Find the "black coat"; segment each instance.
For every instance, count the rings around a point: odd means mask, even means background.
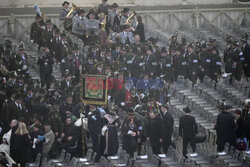
[[[140,38],[140,41],[144,43],[145,42],[145,38],[144,25],[143,23],[139,23],[136,28],[135,30],[135,34],[139,34]]]
[[[245,137],[246,137],[247,129],[247,125],[246,127],[245,120],[242,118],[244,117],[239,117],[239,119],[237,121],[236,136],[236,138],[241,138],[241,139]]]
[[[172,135],[173,132],[174,120],[172,116],[169,112],[167,112],[163,114],[162,125],[162,132],[163,138],[167,138],[167,137]]]
[[[28,135],[29,134],[19,135],[13,134],[10,141],[10,155],[16,163],[20,163],[21,165],[21,167],[24,167],[26,162],[27,162],[27,153],[30,145],[30,141]]]
[[[235,135],[236,125],[234,116],[230,113],[228,112],[224,112],[223,110],[218,116],[216,124],[217,140],[223,141],[231,143],[234,143],[236,140]]]
[[[179,124],[179,135],[184,138],[189,138],[195,136],[198,132],[198,127],[194,117],[187,114],[185,115],[180,117]]]
[[[249,57],[250,53],[250,47],[247,43],[246,45],[243,49],[242,47],[244,58],[243,67],[245,76],[250,77],[250,55]]]
[[[139,132],[138,127],[134,122],[134,128],[130,127],[128,123],[124,123],[121,129],[122,135],[122,148],[127,151],[127,153],[131,155],[136,151],[137,147],[137,143],[138,133],[137,134],[138,130]],[[133,136],[127,133],[130,131],[136,132],[136,136]]]
[[[159,140],[162,139],[162,130],[163,132],[162,128],[163,124],[162,126],[162,121],[160,117],[158,116],[157,116],[153,119],[149,119],[146,129],[147,129],[147,137],[151,138],[150,139],[151,145],[154,145],[159,144]]]
[[[23,118],[26,120],[27,120],[27,114],[24,110],[24,106],[22,104],[22,110],[19,109],[15,103],[11,103],[8,107],[8,111],[7,116],[8,114],[7,118],[8,116],[8,122],[9,122],[14,119],[18,119],[22,117]]]

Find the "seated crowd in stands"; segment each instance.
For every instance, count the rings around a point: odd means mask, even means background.
[[[236,41],[230,37],[226,38],[227,46],[224,52],[224,59],[221,59],[218,48],[218,43],[212,39],[208,41],[198,41],[194,43],[179,42],[176,36],[172,36],[169,48],[165,47],[159,48],[157,44],[157,39],[151,37],[145,40],[144,25],[140,16],[126,8],[118,13],[118,4],[108,5],[107,0],[103,0],[98,9],[91,9],[87,12],[83,9],[78,8],[73,14],[71,28],[63,32],[59,30],[64,27],[58,27],[49,20],[44,20],[37,14],[36,21],[31,25],[30,41],[38,45],[37,65],[39,66],[40,82],[31,78],[30,71],[29,57],[26,53],[24,44],[20,43],[18,51],[13,50],[12,40],[6,40],[4,44],[0,49],[1,62],[0,77],[1,84],[0,89],[1,97],[0,104],[1,136],[2,140],[0,148],[10,155],[14,160],[24,166],[26,162],[34,162],[39,152],[43,157],[52,158],[57,157],[62,149],[80,158],[83,154],[83,145],[88,148],[87,141],[92,141],[93,150],[97,153],[96,162],[103,156],[116,155],[119,145],[118,139],[122,139],[122,147],[132,158],[137,154],[142,156],[145,152],[143,145],[149,141],[154,154],[166,153],[170,145],[176,146],[171,140],[174,122],[172,115],[168,111],[170,97],[169,86],[176,81],[180,74],[194,83],[201,82],[206,75],[218,83],[223,72],[231,73],[232,79],[240,80],[250,77],[250,47],[247,43],[247,36],[242,37],[241,41]],[[80,89],[81,74],[107,75],[109,79],[117,79],[121,82],[114,82],[114,88],[108,90],[108,104],[104,106],[84,104],[81,100]],[[236,142],[242,139],[248,144],[250,137],[250,110],[249,100],[244,111],[238,110],[234,115],[226,113],[229,109],[224,107],[216,125],[218,135],[222,135],[228,127],[220,118],[224,116],[228,118],[230,123],[237,121],[237,124],[233,124],[233,133],[226,133],[231,140],[221,137],[218,143],[218,152],[222,151],[226,141],[236,146]],[[82,128],[76,124],[82,114],[88,121],[87,133],[82,133]],[[69,3],[65,1],[59,18],[64,22],[69,11]],[[53,75],[54,62],[60,66],[62,79],[57,81]],[[78,44],[74,43],[71,38],[72,34],[84,42],[84,48]],[[184,119],[179,135],[185,137],[186,133]],[[195,145],[188,139],[186,146],[190,142],[195,153]],[[188,153],[183,149],[184,156]]]

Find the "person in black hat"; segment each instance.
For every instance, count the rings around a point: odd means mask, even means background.
[[[74,60],[72,54],[72,50],[69,50],[67,53],[67,57],[63,59],[62,58],[61,67],[61,71],[62,77],[65,77],[66,71],[67,69],[69,74],[74,76],[75,74],[75,70],[74,66],[75,68]]]
[[[179,120],[179,134],[183,139],[183,155],[186,159],[187,157],[187,148],[189,144],[191,145],[193,153],[197,152],[196,151],[196,144],[194,140],[194,136],[198,133],[198,127],[194,117],[189,114],[192,111],[187,107],[182,110],[185,112],[185,115],[181,116]]]
[[[175,80],[177,79],[178,75],[181,75],[185,77],[186,79],[188,76],[188,60],[186,54],[183,54],[184,51],[182,47],[177,47],[174,53],[175,57],[174,58],[174,68],[175,78],[176,76]]]
[[[236,144],[236,138],[235,134],[236,126],[235,118],[232,113],[230,113],[232,106],[230,105],[225,105],[227,104],[223,105],[219,108],[220,112],[217,118],[217,121],[215,126],[216,130],[217,138],[217,151],[219,152],[223,152],[225,144],[228,143],[232,146],[235,146]]]
[[[211,79],[216,81],[216,82],[218,81],[218,77],[221,75],[221,71],[222,61],[217,48],[218,47],[214,46],[211,51],[212,55],[211,58],[212,56],[211,65],[211,73],[210,77]]]
[[[226,47],[224,51],[224,55],[223,59],[225,64],[225,72],[227,73],[231,73],[231,66],[232,68],[231,64],[231,60],[232,44],[233,40],[231,36],[227,35],[227,37],[225,41],[226,43]]]
[[[166,48],[164,46],[161,50],[160,55],[161,56],[159,60],[160,76],[163,76],[164,80],[170,83],[172,82],[174,78],[173,73],[173,65],[171,60],[171,56],[168,53]]]
[[[36,17],[36,21],[32,23],[30,33],[30,37],[31,43],[35,43],[37,44],[39,40],[38,32],[40,28],[40,24],[39,23],[42,19],[40,15],[37,14]]]
[[[238,49],[239,45],[239,42],[237,41],[233,41],[232,45],[231,60],[231,69],[232,77],[236,77],[234,78],[239,81],[241,80],[241,77],[243,72],[242,67],[243,67],[242,64],[244,62],[240,61],[240,50]]]
[[[120,20],[119,15],[117,11],[118,6],[119,7],[117,3],[113,3],[111,7],[112,10],[109,11],[109,19],[108,17],[110,24],[111,28],[115,31],[118,32],[120,28]]]
[[[189,79],[194,83],[196,83],[198,75],[199,64],[198,55],[195,53],[193,44],[190,44],[188,47],[188,56],[187,54],[188,59],[189,73]]]
[[[130,13],[130,11],[129,13],[130,9],[126,7],[122,10],[122,13],[120,21],[120,26],[128,25],[133,28],[133,32],[134,31],[137,25],[136,21],[137,23],[137,21],[135,16],[132,17],[129,23],[127,23],[127,19],[135,12]]]
[[[72,33],[80,39],[84,40],[82,41],[85,42],[86,42],[86,26],[87,18],[85,17],[86,11],[84,9],[80,9],[78,12],[78,16],[73,22],[72,29]]]
[[[240,42],[241,46],[241,51],[240,58],[241,56],[241,61],[243,61],[243,66],[244,74],[246,77],[250,77],[250,58],[249,58],[250,56],[248,56],[250,53],[250,47],[248,43],[248,34],[244,35],[246,36],[243,36]]]
[[[98,11],[99,15],[100,13],[104,13],[106,15],[110,14],[108,12],[109,7],[110,7],[107,2],[109,0],[102,0],[102,2],[103,3],[99,4]]]
[[[210,52],[207,51],[207,48],[206,43],[204,43],[201,45],[200,60],[201,62],[199,67],[200,71],[198,74],[199,74],[199,79],[202,81],[205,76],[206,74],[206,76],[210,76],[211,66],[211,61],[212,57],[210,56],[212,56]]]
[[[50,87],[50,84],[53,71],[52,65],[54,64],[53,58],[52,57],[50,53],[48,48],[45,48],[42,53],[39,57],[37,63],[39,65],[40,75],[41,83],[41,87],[44,87],[46,84],[46,86],[47,91]]]
[[[62,4],[63,8],[61,11],[60,16],[60,20],[64,21],[64,20],[69,12],[69,5],[70,3],[66,1],[65,0]]]
[[[51,43],[52,37],[53,39],[53,25],[50,19],[47,19],[45,24],[45,28],[42,34],[41,38],[42,42],[42,46],[44,47],[48,47],[48,49]]]
[[[99,26],[98,22],[95,18],[95,13],[93,12],[89,12],[88,15],[89,19],[87,19],[86,24],[86,32],[88,36],[88,41],[90,45],[98,41],[99,30]]]

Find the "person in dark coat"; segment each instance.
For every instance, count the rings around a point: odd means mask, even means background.
[[[100,112],[96,107],[91,105],[90,107],[90,111],[88,117],[88,127],[90,135],[92,139],[93,145],[93,151],[97,153],[97,155],[95,161],[98,162],[101,156],[101,148],[100,141],[102,125],[101,116]]]
[[[63,127],[62,133],[61,136],[62,140],[61,145],[61,149],[63,149],[68,150],[69,148],[70,147],[75,146],[77,142],[77,139],[76,128],[72,122],[71,116],[66,119],[66,123]]]
[[[246,77],[250,77],[250,55],[249,57],[250,53],[250,47],[248,43],[247,42],[247,35],[245,38],[244,36],[241,40],[241,60],[243,60],[243,66],[244,74]]]
[[[104,138],[105,143],[103,148],[105,148],[104,153],[104,154],[109,156],[113,156],[117,154],[118,146],[119,148],[118,141],[118,129],[120,126],[121,125],[120,122],[118,115],[116,113],[117,108],[114,105],[111,109],[111,110],[110,114],[107,114],[103,117],[105,118],[104,121],[105,126],[102,129],[102,135],[103,135],[105,139]]]
[[[98,11],[99,15],[100,13],[104,13],[106,15],[110,14],[108,12],[109,5],[107,3],[108,0],[102,0],[102,4],[99,4]]]
[[[24,118],[27,118],[27,112],[26,114],[25,109],[23,105],[22,104],[22,100],[21,95],[17,94],[15,97],[14,103],[10,103],[7,107],[7,117],[9,121],[9,122],[14,119],[18,119],[22,117],[23,118],[26,120],[28,120]]]
[[[194,83],[196,83],[197,79],[199,69],[198,71],[199,64],[198,59],[198,58],[197,54],[194,51],[194,47],[191,43],[188,47],[188,54],[187,58],[188,56],[189,74],[189,79]]]
[[[187,149],[189,142],[192,148],[192,150],[195,154],[196,148],[196,144],[194,140],[194,136],[198,133],[198,127],[194,117],[189,114],[192,111],[187,107],[183,109],[185,113],[185,115],[181,116],[179,120],[179,134],[183,139],[183,155],[186,159],[187,157]]]
[[[137,20],[138,24],[135,30],[135,34],[139,34],[140,38],[140,41],[144,43],[145,43],[145,38],[144,25],[142,21],[142,17],[141,16],[137,16]]]
[[[211,73],[210,78],[215,81],[218,81],[218,78],[221,74],[221,69],[222,63],[221,58],[218,51],[216,47],[213,47],[211,51],[212,55],[211,66]]]
[[[121,129],[122,139],[122,148],[128,153],[130,157],[134,157],[134,153],[136,152],[137,148],[137,139],[140,134],[138,127],[138,126],[134,121],[134,117],[128,117],[124,122]]]
[[[146,126],[147,132],[147,140],[150,141],[152,149],[154,154],[160,154],[161,144],[163,142],[162,131],[162,121],[159,115],[157,115],[154,111],[150,111],[149,114],[149,121],[147,127]]]
[[[162,142],[164,153],[167,153],[169,147],[172,143],[172,139],[171,139],[174,128],[173,130],[174,122],[174,120],[171,114],[165,106],[161,106],[161,109],[160,107],[162,114],[162,130],[163,144]]]
[[[19,123],[18,127],[15,133],[11,136],[10,143],[10,155],[16,163],[20,163],[21,165],[21,167],[25,167],[25,165],[27,161],[27,155],[30,144],[30,137],[29,139],[28,131],[25,124],[23,123]]]
[[[36,19],[36,21],[32,23],[30,33],[30,37],[31,43],[35,43],[37,44],[39,40],[40,37],[38,36],[38,32],[40,28],[40,22],[42,19],[40,18],[42,17],[37,14]]]
[[[188,76],[188,65],[187,56],[182,52],[184,52],[182,48],[180,47],[178,47],[175,52],[174,70],[176,77],[176,79],[178,75],[181,75],[185,77],[186,79]]]
[[[221,112],[219,114],[217,118],[216,127],[215,125],[217,137],[217,150],[218,152],[222,152],[224,149],[225,144],[228,143],[233,146],[237,145],[236,144],[236,137],[235,135],[236,125],[234,116],[229,112],[232,107],[233,106],[228,105],[224,105],[221,109],[220,107]]]
[[[207,48],[206,44],[202,44],[201,46],[201,50],[199,58],[200,58],[200,62],[202,62],[198,65],[200,66],[199,70],[200,68],[199,77],[201,81],[202,81],[205,76],[210,76],[211,70],[211,61],[212,57],[211,53],[207,50]]]
[[[236,129],[236,142],[238,143],[242,141],[245,142],[247,147],[246,146],[246,150],[248,150],[248,144],[246,136],[247,132],[247,125],[245,123],[245,119],[243,113],[242,111],[241,113],[241,111],[237,109],[234,113],[234,114],[236,121],[237,126]]]
[[[34,126],[34,131],[30,133],[32,143],[31,156],[31,161],[33,162],[35,161],[38,154],[39,152],[43,157],[43,144],[45,141],[44,133],[42,132],[41,127],[41,126],[37,124],[35,125]]]
[[[46,83],[46,89],[48,90],[50,87],[51,77],[53,70],[52,66],[54,62],[52,56],[51,56],[48,48],[45,48],[42,54],[38,59],[37,64],[39,65],[40,75],[41,83],[41,87],[44,87]]]

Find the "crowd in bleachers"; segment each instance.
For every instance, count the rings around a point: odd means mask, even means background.
[[[31,26],[30,37],[31,43],[38,46],[37,66],[39,66],[40,81],[33,80],[30,74],[29,56],[25,51],[25,45],[22,41],[16,51],[11,40],[5,40],[0,49],[0,59],[1,63],[0,74],[1,88],[0,112],[1,142],[0,148],[10,155],[15,161],[23,166],[28,162],[34,162],[39,154],[49,159],[56,158],[63,149],[77,157],[82,157],[90,145],[86,144],[91,140],[93,150],[96,154],[95,161],[99,161],[102,156],[112,156],[117,154],[121,139],[122,148],[132,157],[145,154],[145,143],[149,142],[154,154],[167,153],[170,146],[176,148],[172,138],[174,127],[173,117],[168,110],[171,95],[170,88],[180,75],[196,84],[203,81],[205,75],[219,83],[225,72],[230,78],[230,82],[236,81],[246,81],[250,76],[250,47],[247,43],[249,37],[245,34],[239,42],[229,36],[225,40],[227,44],[222,59],[217,48],[219,43],[212,39],[208,41],[198,41],[194,43],[187,43],[184,39],[180,43],[176,35],[170,38],[170,46],[159,48],[156,39],[152,37],[145,39],[144,25],[141,17],[126,7],[120,12],[116,3],[109,5],[106,0],[102,0],[102,4],[96,9],[85,10],[77,7],[70,16],[69,2],[65,1],[60,15],[61,27],[56,26],[49,19],[45,20],[37,13],[36,20]],[[227,142],[243,150],[248,150],[248,145],[250,138],[249,111],[250,103],[248,99],[245,103],[245,110],[237,110],[232,115],[230,106],[224,104],[219,107],[221,112],[216,123],[218,152],[222,152]],[[115,80],[113,89],[108,89],[108,103],[104,105],[85,104],[81,100],[80,88],[81,74],[105,75],[111,80]],[[187,107],[184,116],[180,118],[179,134],[183,139],[183,156],[187,158],[187,147],[190,142],[194,153],[196,150],[194,136],[199,132],[194,118],[188,114],[192,111]],[[57,81],[52,74],[54,65],[60,65],[62,79]],[[83,130],[78,124],[82,117],[86,118],[88,127]],[[73,42],[72,36],[82,42],[84,46]]]

